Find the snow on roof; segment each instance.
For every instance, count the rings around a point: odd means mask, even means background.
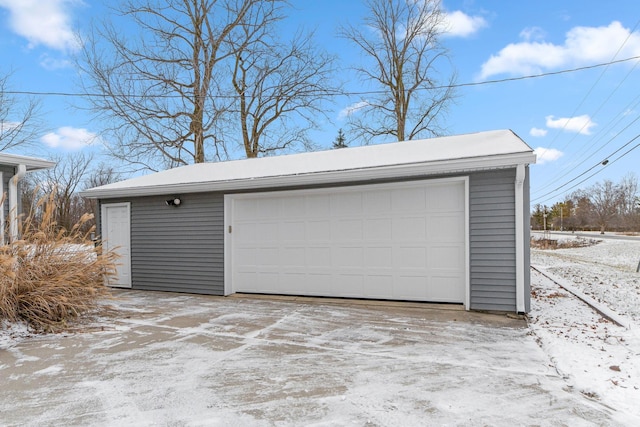
[[[54,162],[38,158],[24,156],[12,154],[4,153],[0,153],[0,165],[4,165],[17,166],[21,164],[25,165],[28,171],[33,171],[43,169],[47,169],[53,167],[56,163]]]
[[[84,191],[82,196],[98,198],[212,191],[224,191],[257,188],[273,188],[296,185],[322,184],[395,177],[401,176],[405,177],[513,166],[534,163],[535,157],[532,149],[510,130],[497,130],[470,134],[339,149],[251,159],[189,165],[94,188]]]

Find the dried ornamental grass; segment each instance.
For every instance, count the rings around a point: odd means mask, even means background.
[[[110,296],[109,289],[104,285],[107,278],[115,273],[115,263],[117,256],[113,251],[101,252],[99,247],[95,247],[89,236],[94,228],[85,233],[80,232],[83,225],[93,217],[87,213],[71,230],[58,229],[55,219],[53,196],[41,198],[33,212],[40,211],[42,216],[37,220],[33,213],[24,219],[21,228],[21,239],[0,247],[0,318],[12,322],[21,320],[27,322],[35,331],[50,332],[64,329],[70,321],[76,319],[82,314],[95,309],[101,298]]]

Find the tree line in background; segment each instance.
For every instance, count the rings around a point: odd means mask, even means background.
[[[47,207],[42,203],[54,203],[53,213],[56,229],[71,230],[74,225],[81,224],[80,233],[85,233],[96,224],[95,220],[98,208],[96,200],[81,197],[77,192],[90,188],[115,182],[120,180],[120,174],[112,167],[102,163],[97,166],[93,165],[93,156],[80,154],[56,158],[56,167],[46,170],[29,173],[20,182],[20,188],[22,203],[22,216],[31,218],[34,226],[38,226]],[[93,214],[94,218],[87,221],[81,221],[82,216],[87,213]]]
[[[531,215],[531,225],[533,229],[540,230],[557,230],[582,231],[587,230],[603,232],[607,231],[636,232],[640,231],[640,195],[638,191],[638,177],[630,172],[617,183],[609,180],[598,182],[588,188],[578,190],[570,194],[564,201],[549,206],[536,204]]]

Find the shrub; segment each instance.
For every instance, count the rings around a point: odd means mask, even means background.
[[[81,232],[84,224],[92,219],[92,215],[86,214],[69,230],[58,228],[55,218],[55,206],[52,195],[40,199],[36,207],[22,222],[20,235],[21,239],[0,247],[0,318],[9,322],[24,321],[37,332],[53,332],[61,330],[68,326],[69,321],[76,319],[82,314],[96,309],[101,298],[110,296],[110,290],[104,285],[106,277],[115,274],[116,252],[101,253],[100,247],[95,246],[89,237],[94,228],[85,233]]]

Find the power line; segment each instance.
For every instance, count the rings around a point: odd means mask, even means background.
[[[525,80],[565,74],[599,68],[640,59],[640,56],[635,56],[622,59],[596,64],[574,68],[542,73],[508,78],[488,80],[477,82],[468,82],[455,84],[435,86],[423,90],[435,90],[466,87],[479,86]],[[20,95],[54,96],[73,97],[104,97],[107,95],[96,93],[82,93],[66,92],[44,91],[4,91],[5,94]],[[350,96],[373,95],[383,94],[387,91],[379,90],[374,91],[366,91],[338,92],[330,93],[329,96]],[[153,98],[184,98],[180,95],[154,95]],[[115,94],[112,96],[127,96],[133,98],[143,98],[147,96],[143,95],[133,95]],[[225,99],[238,97],[234,95],[216,95],[215,98],[221,98]]]
[[[608,160],[614,155],[629,145],[640,137],[640,134],[638,134],[622,146],[607,156],[605,158],[577,176],[552,190],[532,200],[532,203],[540,200],[547,196],[553,194],[594,169],[602,164],[603,167],[579,182],[569,188],[564,190],[565,193],[583,183],[620,159],[628,154],[632,151],[640,146],[640,143],[636,145],[615,159],[613,160]],[[543,202],[548,200],[552,197],[542,200]]]

